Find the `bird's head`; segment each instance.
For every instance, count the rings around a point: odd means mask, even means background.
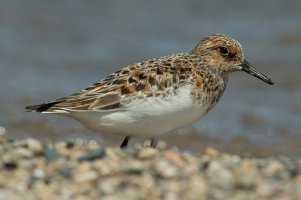
[[[246,60],[243,53],[241,44],[237,41],[231,38],[224,35],[217,34],[213,34],[206,37],[195,47],[191,53],[199,57],[207,66],[213,70],[216,70],[225,73],[237,71],[244,71],[258,78],[271,85],[274,84],[272,80],[263,74],[254,69]]]

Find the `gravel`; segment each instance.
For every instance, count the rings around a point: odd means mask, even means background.
[[[37,140],[30,138],[23,140],[11,141],[0,135],[0,200],[11,200],[20,199],[24,200],[47,199],[82,199],[166,199],[170,200],[183,199],[277,199],[301,199],[301,159],[285,157],[261,158],[241,157],[224,153],[211,148],[199,154],[168,149],[155,149],[147,147],[131,147],[122,151],[117,147],[102,147],[95,142],[73,141],[43,144]]]

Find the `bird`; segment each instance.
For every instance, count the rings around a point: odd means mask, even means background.
[[[126,148],[131,137],[137,137],[142,136],[150,138],[151,142],[150,146],[155,148],[157,144],[157,137],[186,126],[196,121],[206,114],[217,104],[225,90],[228,81],[228,77],[232,72],[241,71],[245,72],[271,85],[275,84],[270,78],[255,69],[245,58],[243,53],[241,44],[237,40],[222,34],[212,34],[203,38],[190,52],[173,54],[161,57],[148,59],[127,66],[115,72],[98,82],[74,94],[41,104],[25,107],[27,111],[32,112],[55,114],[70,117],[78,121],[87,128],[96,132],[103,132],[116,135],[125,136],[119,148]]]

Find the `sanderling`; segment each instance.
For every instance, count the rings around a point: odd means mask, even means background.
[[[198,44],[191,52],[174,54],[162,57],[145,60],[123,68],[110,75],[104,79],[87,88],[76,93],[47,103],[25,107],[28,111],[57,114],[67,116],[76,119],[89,129],[95,131],[126,136],[125,137],[120,147],[126,147],[131,136],[146,136],[151,138],[151,146],[155,147],[157,142],[156,137],[185,126],[199,119],[215,106],[221,97],[226,87],[229,73],[236,71],[244,71],[258,78],[271,85],[274,84],[272,80],[256,70],[246,61],[242,51],[241,44],[237,41],[224,35],[216,34],[208,36],[201,40]]]

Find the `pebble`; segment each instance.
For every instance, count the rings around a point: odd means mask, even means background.
[[[66,165],[65,165],[59,169],[59,170],[60,176],[61,174],[64,178],[68,178],[67,179],[72,177],[71,169]]]
[[[143,173],[145,171],[145,167],[144,163],[140,161],[135,161],[136,160],[129,162],[127,165],[123,165],[121,166],[121,170],[120,171],[124,172],[122,173],[134,174],[138,175]]]
[[[87,152],[85,152],[82,156],[81,154],[78,158],[77,157],[78,161],[82,162],[80,161],[89,161],[97,159],[100,159],[105,156],[105,152],[103,148],[99,148],[95,150],[91,150]]]
[[[158,174],[159,175],[165,178],[171,178],[176,176],[178,171],[177,172],[177,168],[169,162],[167,160],[163,159],[159,159],[159,160],[155,162],[154,167],[155,170]]]
[[[186,163],[183,159],[181,155],[181,154],[178,153],[178,152],[167,150],[168,151],[163,151],[162,154],[163,155],[165,159],[169,161],[175,165],[182,167],[183,167],[187,164]]]
[[[16,160],[18,160],[24,158],[29,158],[33,156],[33,152],[30,150],[26,148],[22,147],[18,148],[17,148],[12,151],[12,157]]]
[[[115,187],[116,189],[116,182],[115,184],[110,180],[104,180],[106,181],[101,181],[98,186],[98,189],[103,193],[107,195],[114,194],[116,190]]]
[[[138,158],[143,159],[147,159],[154,158],[157,154],[158,156],[159,151],[157,149],[151,148],[146,147],[146,148],[141,149],[138,153]]]
[[[6,132],[6,129],[4,127],[0,126],[0,136],[4,136]]]
[[[33,177],[39,179],[44,179],[46,176],[46,174],[43,169],[37,168],[35,169],[34,169],[33,173]]]
[[[28,147],[33,153],[38,154],[42,153],[43,151],[43,146],[38,140],[30,138],[28,138],[27,140],[26,138],[26,142],[28,146]]]
[[[275,178],[282,178],[284,179],[289,178],[289,173],[285,170],[284,166],[281,162],[277,161],[271,161],[271,162],[267,164],[267,165],[263,170],[264,174],[267,176]]]
[[[88,171],[86,171],[82,173],[77,174],[76,173],[74,178],[75,182],[85,182],[95,180],[98,178],[98,175],[96,171],[90,170]]]
[[[208,148],[205,150],[204,157],[209,159],[212,158],[218,158],[220,154],[216,149],[210,148]]]
[[[60,154],[57,152],[53,150],[49,149],[47,149],[44,153],[45,158],[50,162],[54,161],[60,158],[61,158]]]

